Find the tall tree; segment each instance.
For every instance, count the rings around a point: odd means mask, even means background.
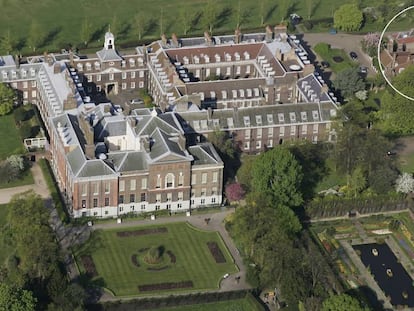
[[[0,117],[9,113],[13,110],[13,106],[16,95],[14,90],[6,84],[4,83],[0,83]]]
[[[253,191],[261,193],[265,192],[273,198],[275,203],[292,207],[298,207],[303,201],[302,195],[300,191],[300,188],[303,176],[301,168],[297,161],[288,149],[282,147],[270,150],[257,157],[252,169],[252,187]]]
[[[38,23],[34,20],[33,20],[30,26],[27,41],[29,48],[31,48],[34,53],[36,50],[41,44],[43,40],[43,35],[44,37],[43,31]]]
[[[279,0],[278,3],[278,11],[280,12],[281,22],[282,24],[285,20],[285,18],[287,18],[293,6],[295,1],[291,0]]]
[[[202,14],[202,18],[203,26],[208,29],[208,31],[212,34],[215,26],[217,22],[217,19],[219,15],[219,9],[217,0],[209,0],[205,6]]]
[[[142,13],[144,12],[140,11],[139,13],[134,16],[134,24],[133,22],[134,31],[137,35],[138,36],[138,40],[141,40],[143,36],[146,32],[149,24],[149,20],[147,16]]]
[[[356,4],[352,3],[348,4],[344,4],[335,11],[334,16],[334,25],[335,27],[344,31],[356,31],[360,29],[362,25],[363,19],[363,14]]]
[[[83,43],[85,47],[87,47],[90,40],[91,40],[92,34],[92,26],[88,18],[86,16],[82,22],[80,34],[80,38]]]
[[[239,0],[235,11],[236,23],[236,29],[240,29],[242,24],[243,24],[246,22],[249,15],[249,10],[246,8],[242,7],[241,2],[240,0]]]
[[[264,26],[266,16],[267,14],[267,4],[268,0],[260,0],[259,5],[259,9],[260,25]]]
[[[335,295],[328,298],[323,302],[323,305],[321,311],[368,311],[369,309],[361,306],[358,300],[346,294],[341,294],[339,295]]]
[[[4,283],[0,283],[0,310],[19,311],[32,311],[36,310],[36,306],[37,302],[36,298],[33,297],[32,292],[18,288],[9,286]]]
[[[335,89],[339,90],[344,98],[349,98],[353,96],[357,92],[365,89],[365,84],[363,80],[359,74],[357,68],[349,68],[343,70],[338,73],[334,81],[334,85]]]
[[[186,35],[191,31],[194,26],[195,22],[199,18],[201,13],[199,12],[192,12],[187,10],[190,8],[182,8],[179,13],[179,20],[181,24],[183,30],[183,34]]]
[[[4,54],[8,54],[12,53],[15,47],[16,43],[13,39],[11,35],[10,30],[8,29],[1,39],[0,42],[0,49]]]

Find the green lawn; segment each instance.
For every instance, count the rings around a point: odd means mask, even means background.
[[[156,309],[156,311],[218,311],[216,310],[225,311],[263,311],[264,309],[256,299],[250,295],[247,295],[245,298],[233,300],[218,302],[200,304],[194,305],[174,307],[166,308]]]
[[[357,63],[352,61],[343,49],[332,49],[328,44],[324,43],[319,43],[314,47],[314,51],[318,54],[321,59],[329,62],[331,70],[336,73],[345,69],[357,66]],[[341,62],[334,61],[334,57],[338,57],[343,58]]]
[[[5,243],[3,235],[0,235],[0,266],[2,265],[5,260],[13,251],[13,247],[10,246]],[[7,217],[9,208],[7,204],[0,204],[0,231],[3,226],[7,224]]]
[[[206,232],[198,230],[186,223],[175,223],[163,225],[106,230],[99,230],[94,232],[90,240],[80,249],[74,252],[81,271],[86,271],[80,259],[82,255],[91,255],[97,270],[98,276],[93,279],[94,282],[111,290],[115,295],[120,296],[160,293],[160,290],[144,291],[139,291],[137,286],[172,282],[193,281],[193,287],[189,288],[170,290],[163,290],[163,292],[180,291],[187,291],[218,288],[220,280],[225,273],[235,273],[237,269],[228,251],[217,232]],[[161,246],[164,250],[161,263],[153,266],[149,265],[142,259],[147,252],[142,249]],[[166,228],[169,232],[148,234],[130,237],[118,237],[116,232],[125,231],[131,231],[158,228]],[[218,245],[226,259],[225,263],[216,263],[206,243],[214,240]],[[136,267],[132,261],[132,255],[137,255],[140,266]],[[167,252],[172,252],[176,259],[174,264]],[[147,270],[154,267],[159,269],[165,268],[159,271]]]
[[[26,171],[24,171],[21,177],[11,182],[7,183],[0,183],[0,189],[15,187],[19,186],[30,185],[34,184],[34,180],[30,169],[29,167]]]
[[[13,154],[19,154],[24,153],[24,148],[21,139],[20,135],[16,127],[14,119],[13,114],[8,114],[0,117],[0,160],[4,159]]]

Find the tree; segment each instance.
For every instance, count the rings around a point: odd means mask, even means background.
[[[0,283],[0,310],[19,311],[32,311],[36,310],[36,306],[37,300],[33,296],[32,292],[25,290],[20,288],[12,287],[4,283]]]
[[[149,24],[149,20],[147,16],[142,13],[142,11],[134,16],[134,22],[133,24],[134,30],[137,35],[139,40],[141,40],[143,36],[146,32]]]
[[[15,98],[15,91],[5,83],[0,83],[0,117],[9,113],[13,110],[13,106]]]
[[[301,167],[290,151],[286,148],[280,147],[268,151],[258,156],[252,167],[252,190],[259,193],[267,193],[273,198],[275,206],[278,203],[282,205],[293,207],[298,207],[303,201],[302,195],[300,191],[299,192],[303,176]]]
[[[353,170],[352,174],[349,179],[349,185],[354,196],[356,198],[359,193],[363,190],[365,189],[367,181],[366,182],[366,177],[364,176],[364,172],[360,166],[358,166]]]
[[[260,24],[261,25],[263,26],[265,22],[265,18],[267,13],[267,0],[260,0],[259,6],[259,10]]]
[[[237,171],[237,180],[243,187],[248,193],[251,189],[252,169],[253,164],[255,160],[255,156],[243,154],[241,158],[241,165]]]
[[[306,0],[307,17],[309,21],[314,13],[314,10],[318,7],[319,3],[320,0]]]
[[[244,198],[245,192],[245,191],[241,185],[242,184],[236,183],[226,185],[225,191],[227,199],[231,202],[239,201]]]
[[[0,49],[3,53],[8,54],[12,53],[13,49],[14,50],[16,42],[14,41],[12,37],[9,28],[7,31],[1,39],[0,42]]]
[[[29,46],[29,49],[30,47],[34,53],[36,50],[41,44],[43,40],[43,34],[39,24],[34,20],[33,20],[30,26],[27,42]]]
[[[236,19],[236,29],[240,29],[241,25],[245,23],[249,15],[249,10],[245,8],[242,8],[241,3],[241,1],[239,0],[238,3],[237,7],[235,11]]]
[[[349,98],[353,96],[356,92],[361,91],[365,89],[365,84],[363,80],[360,76],[357,68],[350,68],[342,70],[338,73],[334,81],[334,85],[335,89],[339,90],[344,98]]]
[[[341,294],[339,295],[335,295],[328,298],[324,301],[322,307],[321,311],[368,311],[368,308],[362,308],[358,300],[346,294]]]
[[[87,17],[85,17],[82,23],[81,27],[80,38],[83,43],[85,47],[87,47],[90,40],[91,40],[92,34],[92,26]]]
[[[26,110],[22,105],[14,110],[14,118],[17,125],[18,125],[19,127],[22,122],[27,120],[28,114]]]
[[[334,16],[334,25],[335,27],[344,31],[356,31],[360,29],[362,25],[363,19],[363,14],[356,4],[345,4],[340,7],[335,11]]]
[[[413,175],[405,172],[397,178],[396,183],[396,191],[399,192],[407,194],[413,192],[414,190],[414,180]]]
[[[381,127],[386,133],[396,135],[405,135],[414,133],[414,122],[411,121],[414,119],[414,106],[411,100],[405,98],[389,89],[389,90],[385,92],[381,99],[381,108],[377,115],[381,123]],[[404,94],[408,96],[414,97],[414,66],[410,65],[401,73],[392,80],[394,87]]]
[[[294,5],[294,1],[290,0],[279,0],[278,3],[278,11],[280,12],[281,16],[281,23],[283,23],[286,17],[289,15],[290,11]]]
[[[219,6],[217,0],[209,0],[205,6],[202,15],[202,21],[203,25],[212,35],[213,31],[213,30],[216,24],[219,13]]]

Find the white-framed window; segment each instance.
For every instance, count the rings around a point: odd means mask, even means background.
[[[183,199],[183,192],[178,192],[178,197],[177,195],[178,201],[182,201]]]
[[[96,77],[97,82],[98,81],[101,81],[101,76],[99,73]]]
[[[200,196],[205,196],[206,194],[206,188],[202,188],[201,191]]]
[[[122,90],[125,90],[127,87],[127,83],[123,83],[121,84]]]
[[[132,71],[131,74],[131,78],[135,78],[136,74],[135,71]]]
[[[119,191],[125,191],[125,180],[120,180],[119,183]]]
[[[292,125],[291,127],[290,125],[290,133],[291,135],[295,135],[296,133],[296,126]]]
[[[256,135],[257,134],[256,138],[257,137],[258,139],[262,138],[262,128],[258,128],[257,131]]]
[[[143,58],[138,58],[137,61],[139,66],[142,66],[144,63]]]
[[[130,180],[130,189],[131,191],[135,191],[136,189],[136,181],[137,180],[134,179]]]
[[[97,182],[95,182],[92,184],[93,188],[93,194],[96,195],[99,193],[99,183]]]
[[[108,181],[104,183],[104,189],[105,193],[110,193],[110,182]]]
[[[314,124],[313,127],[313,133],[316,133],[314,134],[318,133],[318,124]]]
[[[26,88],[24,89],[28,88],[28,83],[29,82],[25,81],[23,83],[23,88]]]
[[[161,202],[161,195],[162,194],[158,193],[156,195],[156,200],[157,204],[159,202]]]
[[[147,178],[142,178],[141,181],[141,189],[147,189]]]
[[[126,79],[127,77],[127,72],[122,72],[122,79]]]
[[[34,80],[31,81],[31,86],[34,87],[38,86],[37,85],[37,82]]]
[[[139,76],[140,78],[144,78],[144,71],[140,70],[142,71],[139,71]]]
[[[302,134],[305,135],[307,134],[307,124],[303,124],[302,127]]]
[[[32,97],[32,98],[36,98],[37,96],[37,91],[36,90],[32,90],[32,95],[31,93]]]
[[[250,74],[250,69],[251,71],[250,67],[251,69],[250,65],[247,65],[246,68],[246,74]]]
[[[231,67],[226,67],[226,75],[229,76],[231,75]]]
[[[285,134],[285,127],[280,127],[279,134],[279,136],[284,136]]]
[[[156,188],[161,188],[161,177],[158,173],[156,183]]]
[[[165,188],[174,188],[174,174],[170,173],[168,173],[165,178]]]
[[[81,194],[82,196],[86,196],[87,194],[88,185],[86,183],[82,183],[84,184],[81,184]]]
[[[261,149],[261,141],[259,140],[257,141],[256,142],[256,149]]]
[[[131,89],[135,89],[135,82],[131,82]]]
[[[167,202],[171,202],[172,200],[172,193],[167,193]]]
[[[248,141],[246,142],[244,142],[244,150],[249,150],[250,148],[250,142]]]
[[[110,81],[114,80],[114,75],[115,74],[111,73],[109,75],[109,80],[112,80]]]
[[[216,69],[216,75],[219,76],[220,76],[221,72],[221,68],[219,67],[217,68]]]
[[[86,70],[89,71],[93,68],[92,67],[90,63],[88,63],[90,62],[86,63]]]
[[[139,81],[139,88],[144,88],[144,81]]]
[[[28,99],[28,91],[24,91],[23,93],[23,97],[24,99]]]
[[[213,182],[218,182],[218,172],[213,172],[212,181]]]
[[[191,182],[191,184],[194,185],[197,183],[197,176],[194,172],[192,175]]]
[[[182,172],[180,172],[178,179],[178,186],[183,186],[184,182],[184,177]]]
[[[268,128],[268,135],[269,139],[271,137],[273,137],[273,132],[274,132],[273,128]]]
[[[268,143],[268,147],[271,148],[273,147],[273,140],[271,139],[269,139]]]
[[[245,139],[250,139],[250,131],[251,130],[247,129],[245,131]]]
[[[207,173],[202,173],[202,182],[201,180],[202,184],[206,184],[207,182]]]

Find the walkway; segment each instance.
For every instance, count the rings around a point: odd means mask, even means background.
[[[239,252],[224,226],[224,221],[225,217],[234,212],[234,209],[226,209],[228,210],[216,213],[200,214],[189,216],[180,216],[164,217],[153,220],[129,220],[120,224],[116,223],[116,220],[110,223],[98,223],[93,226],[94,230],[100,229],[119,228],[147,225],[172,223],[181,222],[187,222],[198,228],[209,231],[218,231],[223,239],[233,258],[235,263],[239,267],[239,272],[231,275],[227,278],[222,280],[220,284],[220,289],[216,290],[221,292],[246,289],[250,289],[252,287],[247,283],[246,276],[246,270]],[[123,298],[115,297],[105,294],[101,297],[101,301],[119,300]],[[209,222],[207,225],[205,219],[210,218]],[[239,277],[239,281],[235,279]]]

